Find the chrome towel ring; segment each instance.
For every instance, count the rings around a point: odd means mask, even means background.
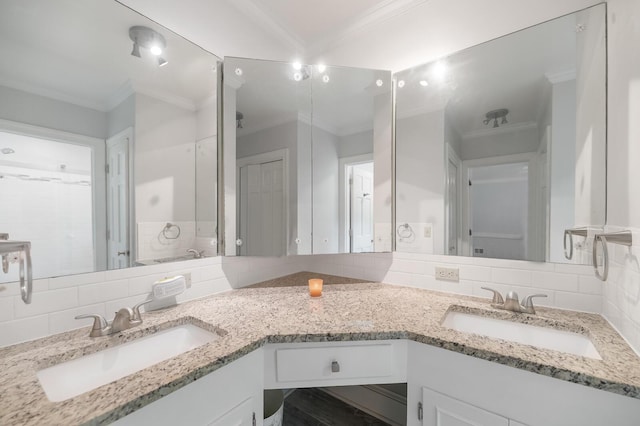
[[[607,242],[628,246],[632,246],[632,235],[631,231],[619,231],[621,232],[603,233],[594,235],[592,258],[596,277],[603,281],[606,281],[608,277],[609,267],[609,259],[607,246]],[[603,268],[602,275],[599,270],[597,262],[598,254],[598,248],[599,242],[602,247],[603,263],[602,261]]]
[[[577,235],[585,238],[586,239],[588,235],[588,227],[580,227],[578,228],[565,229],[564,234],[563,245],[564,251],[564,255],[567,260],[571,260],[573,256],[573,235]],[[567,235],[569,238],[569,252],[567,252]]]

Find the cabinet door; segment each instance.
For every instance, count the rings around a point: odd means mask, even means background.
[[[440,393],[434,391],[428,388],[422,388],[423,420],[422,424],[426,426],[509,426],[508,419],[477,407],[468,404]]]
[[[252,398],[249,398],[238,405],[212,422],[207,426],[252,426],[254,417],[253,404]]]

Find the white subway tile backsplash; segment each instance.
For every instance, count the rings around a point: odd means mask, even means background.
[[[49,319],[48,315],[41,315],[10,321],[0,322],[0,346],[6,346],[46,336],[49,334]]]
[[[78,328],[90,326],[93,324],[93,319],[88,319],[76,320],[74,316],[85,314],[97,314],[101,315],[111,321],[112,316],[106,316],[105,303],[99,303],[62,311],[51,313],[49,316],[49,333],[54,334]]]
[[[129,280],[121,280],[119,281],[108,281],[100,284],[86,285],[78,287],[78,301],[80,306],[93,304],[121,298],[125,297],[129,295]]]
[[[562,274],[547,272],[534,271],[532,274],[533,279],[532,284],[533,286],[545,289],[557,289],[568,292],[578,292],[578,276],[570,274]]]
[[[57,289],[77,287],[81,285],[94,283],[101,282],[105,280],[105,272],[94,272],[96,273],[91,273],[49,278],[49,289],[53,290]]]
[[[532,284],[532,271],[528,270],[515,269],[497,268],[493,267],[491,271],[491,280],[492,282],[527,286]]]
[[[461,265],[459,268],[459,274],[460,280],[469,280],[485,282],[489,282],[491,279],[491,268],[487,267],[467,265]]]
[[[19,282],[9,282],[7,283],[0,284],[0,297],[19,296],[21,295],[20,286]],[[45,291],[49,290],[49,278],[43,279],[33,279],[33,293]]]
[[[0,297],[0,322],[5,321],[9,321],[14,319],[14,302],[13,297]]]
[[[598,295],[574,293],[559,291],[555,291],[555,302],[556,306],[565,309],[588,312],[601,313],[603,304],[602,297]]]
[[[47,313],[54,312],[78,306],[78,287],[67,288],[47,291],[32,295],[32,300],[30,304],[25,304],[19,296],[13,297],[15,313],[15,318],[22,318],[31,317]]]
[[[598,277],[585,275],[583,276],[578,276],[578,289],[580,293],[588,294],[603,295],[603,285],[607,285],[597,278]]]

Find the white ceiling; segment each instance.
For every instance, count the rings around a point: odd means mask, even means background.
[[[406,12],[412,8],[429,0],[333,0],[311,1],[289,0],[271,0],[267,2],[259,0],[226,0],[233,6],[264,29],[296,49],[298,55],[308,59],[330,48],[368,28]]]

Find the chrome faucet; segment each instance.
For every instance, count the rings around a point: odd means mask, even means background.
[[[140,311],[140,307],[153,301],[153,299],[149,299],[135,305],[133,309],[126,307],[119,310],[112,321],[108,322],[104,317],[98,314],[85,314],[76,316],[75,319],[93,318],[94,320],[93,326],[89,337],[97,337],[109,335],[134,327],[142,323],[142,319]]]
[[[195,249],[188,249],[187,252],[193,254],[193,257],[196,259],[202,258],[204,254],[204,250],[200,251],[199,251]]]
[[[498,291],[487,287],[480,287],[483,289],[493,292],[492,306],[496,308],[508,310],[513,312],[535,314],[535,310],[532,299],[535,297],[547,297],[547,294],[538,294],[530,295],[524,298],[521,304],[518,299],[518,294],[514,291],[509,291],[506,295],[504,300],[502,296]]]

